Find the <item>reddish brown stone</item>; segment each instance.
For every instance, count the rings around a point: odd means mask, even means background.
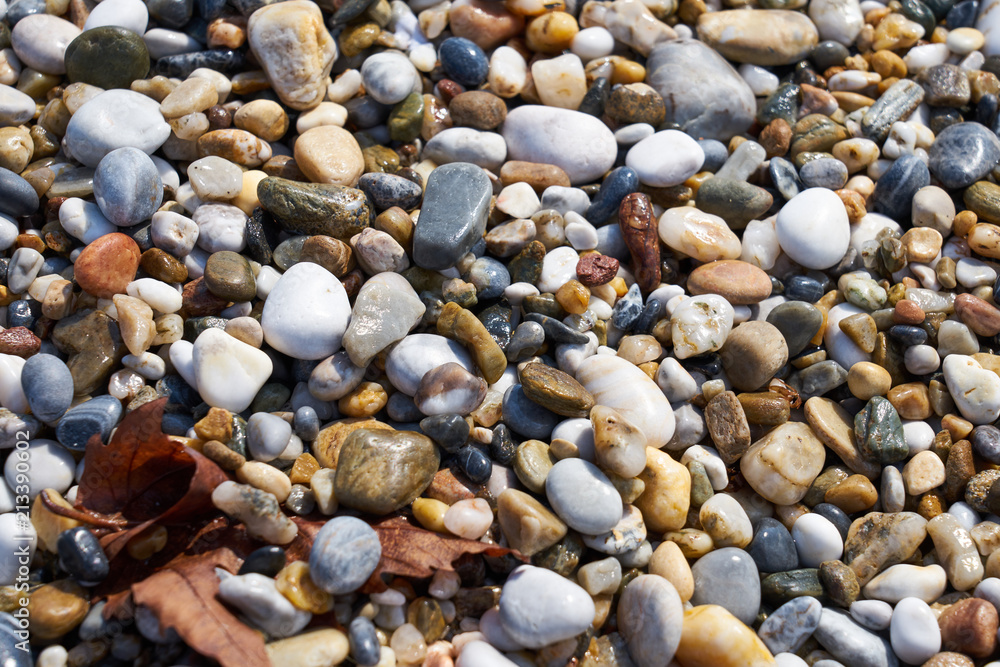
[[[633,272],[640,289],[647,292],[656,288],[660,281],[660,265],[659,242],[657,223],[650,198],[643,193],[631,193],[624,198],[619,209],[619,225],[633,261]]]
[[[40,347],[40,339],[28,329],[22,326],[18,326],[0,332],[0,353],[18,356],[26,359],[39,351]]]
[[[973,657],[984,658],[992,655],[997,643],[998,613],[994,606],[986,600],[975,598],[969,598],[960,601],[945,609],[939,618],[939,625],[942,637],[942,649],[966,654]]]
[[[475,498],[474,485],[463,476],[459,477],[450,468],[443,468],[436,473],[430,484],[424,492],[427,497],[444,502],[451,505],[460,500]]]
[[[955,300],[955,312],[964,323],[977,334],[985,337],[994,336],[1000,333],[1000,310],[985,301],[971,294],[959,294]]]
[[[591,287],[607,284],[616,276],[620,265],[616,258],[599,254],[593,253],[581,257],[576,268],[576,272],[580,282],[586,286]]]
[[[94,240],[82,250],[74,265],[75,280],[83,290],[99,298],[109,299],[116,294],[125,293],[126,287],[134,278],[139,265],[141,253],[137,244],[133,239],[123,233],[111,233]]]
[[[913,325],[918,325],[923,323],[926,315],[922,308],[913,301],[908,299],[902,299],[896,303],[893,313],[893,322],[898,324]]]
[[[211,293],[205,284],[203,277],[199,278],[184,285],[182,296],[182,307],[180,313],[183,317],[196,317],[216,314],[228,306],[229,302]]]
[[[699,266],[690,273],[687,284],[689,292],[694,295],[709,294],[721,295],[734,305],[749,305],[758,303],[770,296],[772,288],[770,277],[757,266],[740,260],[720,260]]]

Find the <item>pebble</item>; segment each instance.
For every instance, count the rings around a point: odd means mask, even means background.
[[[504,584],[499,602],[500,622],[508,635],[524,647],[540,648],[575,636],[585,630],[593,621],[595,610],[593,601],[583,588],[549,570],[528,565],[522,565],[512,572]]]
[[[536,105],[525,105],[509,112],[503,126],[502,134],[507,146],[507,159],[556,165],[565,171],[572,184],[588,183],[601,176],[611,168],[617,154],[617,144],[611,131],[594,117],[577,111]]]
[[[569,526],[586,535],[595,535],[609,531],[616,526],[622,517],[620,498],[609,480],[594,464],[578,459],[566,459],[555,464],[546,476],[545,489],[547,497],[557,515]]]
[[[298,634],[311,620],[312,614],[297,608],[279,592],[273,579],[254,573],[242,575],[229,575],[222,578],[219,585],[219,597],[241,611],[253,625],[276,637],[286,637]]]
[[[382,548],[377,534],[369,525],[354,517],[337,517],[324,524],[314,539],[314,545],[309,557],[309,570],[311,579],[325,591],[334,595],[340,595],[352,593],[363,585],[374,571],[382,554]]]
[[[129,90],[107,90],[86,101],[72,116],[66,129],[64,143],[75,159],[87,166],[96,168],[104,157],[116,149],[128,147],[138,149],[148,155],[160,148],[170,135],[171,128],[164,120],[159,110],[159,104],[146,96]]]
[[[694,579],[694,594],[690,601],[696,606],[707,605],[718,605],[724,608],[743,623],[752,623],[760,604],[761,588],[755,563],[743,550],[733,547],[724,547],[710,552],[697,560],[691,568]]]
[[[779,9],[773,9],[765,13],[748,9],[735,9],[703,14],[697,22],[697,31],[699,38],[729,60],[767,66],[792,64],[802,59],[817,45],[819,36],[815,24],[801,13]]]
[[[411,503],[431,482],[440,462],[440,455],[432,441],[427,437],[414,432],[402,431],[389,431],[361,428],[352,432],[343,443],[339,454],[335,487],[335,497],[343,505],[378,515],[388,514]]]
[[[126,147],[112,151],[102,158],[94,174],[94,196],[101,211],[108,220],[120,227],[129,227],[149,218],[156,212],[162,201],[163,186],[158,171],[150,158],[142,150]]]
[[[257,393],[267,381],[273,369],[272,361],[266,353],[231,336],[218,329],[208,328],[199,335],[189,352],[190,373],[196,387],[203,400],[211,406],[222,408],[239,413],[249,407]],[[175,357],[176,342],[170,353],[172,363],[177,366],[181,357]]]
[[[452,266],[471,249],[477,239],[481,237],[485,227],[491,189],[488,179],[479,167],[466,163],[456,163],[436,169],[427,183],[421,217],[423,223],[417,226],[413,240],[413,261],[420,267],[430,269],[446,269]]]
[[[680,185],[700,169],[704,161],[704,153],[698,143],[682,132],[675,130],[666,130],[654,134],[636,143],[629,151],[626,157],[626,165],[635,170],[639,179],[643,184],[655,187],[668,187]]]
[[[652,667],[672,658],[680,642],[683,624],[683,611],[680,598],[675,588],[666,579],[653,575],[641,575],[629,582],[622,594],[617,611],[629,649],[629,654],[638,667]]]
[[[343,284],[329,272],[316,264],[304,262],[290,267],[271,289],[261,317],[261,325],[265,339],[272,347],[294,358],[311,360],[325,358],[339,349],[350,320],[350,305]]]
[[[893,651],[904,662],[914,664],[924,662],[941,649],[941,635],[935,615],[926,602],[916,598],[908,597],[898,602],[893,612],[890,628],[890,634]]]
[[[839,197],[824,188],[813,188],[802,191],[782,208],[776,219],[775,228],[782,250],[805,267],[813,269],[826,269],[839,262],[848,248],[850,240],[850,229],[847,216]],[[815,211],[823,211],[819,216]]]
[[[758,634],[770,651],[775,654],[798,651],[819,625],[822,610],[822,606],[818,600],[810,596],[802,596],[789,601],[774,611],[761,625]]]
[[[977,123],[958,123],[947,128],[937,135],[928,153],[930,171],[945,187],[954,188],[966,187],[983,178],[1000,160],[1000,139]],[[964,154],[966,159],[958,160],[953,157],[960,153]]]

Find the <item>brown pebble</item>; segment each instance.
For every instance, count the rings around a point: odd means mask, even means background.
[[[864,196],[854,190],[842,189],[834,191],[843,203],[848,214],[848,219],[850,224],[856,224],[867,214],[867,210]]]
[[[619,269],[619,262],[616,258],[596,253],[592,253],[582,256],[577,265],[576,272],[579,280],[584,286],[592,287],[606,284],[613,280]]]
[[[223,443],[216,440],[208,440],[202,447],[202,453],[208,458],[225,470],[234,471],[242,466],[246,462],[246,458]]]
[[[988,601],[977,598],[970,598],[957,602],[946,609],[939,618],[943,649],[960,653],[979,658],[985,658],[991,655],[995,649],[997,642],[998,614],[996,608]]]
[[[857,599],[860,593],[860,585],[856,575],[852,569],[841,561],[837,560],[823,562],[820,566],[819,571],[820,582],[827,596],[834,604],[846,609]]]
[[[959,294],[955,299],[955,312],[964,323],[978,335],[986,337],[994,336],[1000,333],[1000,310],[990,304],[984,300],[971,294]]]
[[[477,90],[461,93],[452,99],[448,107],[454,126],[470,127],[481,130],[493,130],[504,122],[507,110],[504,100],[490,92]]]
[[[330,271],[333,275],[339,278],[345,275],[355,267],[355,259],[351,247],[346,243],[335,238],[323,235],[315,235],[310,237],[303,243],[300,257],[302,261],[315,263]]]
[[[474,498],[477,487],[462,474],[449,468],[443,468],[436,473],[430,484],[424,492],[427,497],[444,502],[450,506],[459,501]]]
[[[726,465],[732,465],[744,454],[751,444],[751,435],[747,419],[740,401],[736,394],[731,391],[724,391],[712,398],[705,409],[705,423],[713,442]]]
[[[687,284],[689,292],[693,295],[710,294],[719,294],[734,305],[750,305],[758,303],[770,296],[772,287],[770,277],[757,266],[740,260],[719,260],[699,266],[690,273]]]
[[[765,148],[767,158],[778,157],[782,157],[788,152],[792,137],[792,131],[790,126],[787,121],[782,118],[776,118],[769,123],[761,132],[758,138],[759,143]]]
[[[873,507],[878,498],[878,492],[870,480],[865,476],[858,474],[854,474],[828,489],[824,497],[824,501],[835,505],[849,514],[866,510]]]
[[[208,288],[202,276],[184,285],[182,292],[182,307],[180,313],[182,317],[197,317],[216,314],[228,306],[229,302],[214,295]]]
[[[923,667],[974,667],[975,664],[973,660],[967,656],[960,653],[950,652],[942,652],[933,656],[921,666]]]
[[[42,586],[33,592],[29,600],[28,610],[30,611],[30,632],[35,639],[47,640],[56,639],[67,634],[81,623],[89,610],[89,596],[86,590],[70,579],[62,579]]]
[[[32,331],[22,326],[7,329],[0,332],[0,353],[14,355],[26,359],[37,353],[40,349],[41,341]]]
[[[523,32],[524,19],[506,9],[503,4],[484,0],[473,0],[452,10],[449,16],[449,26],[454,36],[468,38],[486,51],[490,51]]]
[[[893,322],[897,324],[914,325],[922,324],[926,316],[924,311],[914,301],[907,299],[902,299],[896,303],[893,312]]]
[[[83,290],[99,298],[109,299],[116,294],[125,293],[126,287],[134,278],[140,262],[140,250],[133,238],[121,233],[110,233],[98,238],[83,248],[74,265],[74,278]]]
[[[151,248],[140,255],[140,267],[153,278],[168,283],[185,282],[188,277],[188,271],[185,265],[170,254],[159,248]]]
[[[893,387],[888,393],[887,398],[896,409],[902,419],[913,420],[924,420],[932,416],[933,412],[931,408],[928,389],[926,385],[920,382],[910,382]]]
[[[763,426],[776,426],[788,421],[790,414],[790,403],[774,392],[766,391],[754,393],[742,393],[737,395],[748,423]]]
[[[504,187],[519,182],[526,182],[537,192],[541,193],[547,188],[554,185],[565,187],[569,187],[570,179],[564,170],[558,166],[544,163],[535,163],[523,161],[508,161],[501,167],[500,174],[501,183]]]
[[[619,208],[619,225],[633,261],[633,272],[640,289],[647,292],[656,288],[660,281],[660,261],[658,229],[651,201],[647,195],[640,193],[629,193],[623,200]]]

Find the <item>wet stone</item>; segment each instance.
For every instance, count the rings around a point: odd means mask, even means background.
[[[966,187],[986,176],[1000,160],[1000,141],[994,133],[978,123],[958,123],[947,128],[938,134],[928,152],[930,172],[946,187],[953,188]]]
[[[452,163],[436,169],[428,180],[421,212],[421,224],[417,225],[413,240],[413,260],[416,265],[429,269],[438,270],[452,267],[481,238],[485,228],[492,188],[487,177],[480,168],[468,163]]]

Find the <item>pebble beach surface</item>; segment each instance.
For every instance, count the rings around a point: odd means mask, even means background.
[[[77,492],[96,471],[83,462],[136,409],[165,398],[161,430],[220,470],[203,509],[242,529],[252,545],[234,572],[219,566],[216,600],[266,642],[266,658],[277,667],[899,667],[999,667],[1000,570],[1000,0],[146,0],[0,0],[0,605],[0,666],[210,665],[176,628],[143,603],[124,611],[95,592],[162,552],[183,530],[156,524],[107,554]],[[396,515],[429,532],[514,550],[505,556],[464,556],[423,578],[389,577],[387,591],[367,592],[390,547],[372,523]],[[307,554],[291,551],[306,524],[317,527]],[[30,652],[18,634],[20,609],[30,609]]]

